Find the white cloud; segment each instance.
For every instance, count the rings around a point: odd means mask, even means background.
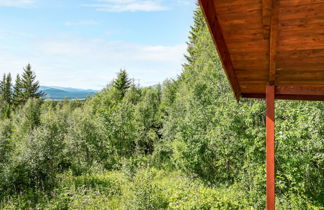
[[[67,57],[80,57],[95,58],[104,62],[108,59],[111,60],[117,61],[122,64],[123,63],[131,61],[138,61],[161,62],[159,61],[168,62],[176,62],[182,60],[183,54],[186,48],[186,45],[165,46],[157,45],[143,45],[131,43],[123,42],[110,42],[100,39],[90,40],[74,39],[72,38],[68,40],[56,41],[46,41],[40,45],[40,50],[44,53],[52,55],[62,56]]]
[[[91,25],[98,25],[99,23],[95,21],[89,20],[85,21],[71,22],[69,21],[64,23],[65,26],[76,26]]]
[[[28,7],[32,6],[35,2],[34,0],[0,0],[0,6],[11,7]]]
[[[85,6],[97,8],[95,9],[99,11],[110,12],[124,12],[128,11],[132,12],[139,11],[146,11],[144,12],[156,11],[167,10],[168,8],[163,5],[162,6],[161,0],[96,0],[97,3],[83,5]]]
[[[124,42],[110,42],[102,40],[89,40],[70,38],[65,40],[55,41],[45,41],[39,47],[40,53],[47,56],[56,65],[49,67],[57,74],[63,75],[63,79],[55,79],[54,82],[73,83],[73,86],[82,88],[86,87],[97,88],[102,87],[113,79],[120,68],[126,68],[132,77],[140,80],[142,85],[152,85],[161,82],[167,78],[174,77],[181,71],[181,65],[184,61],[184,54],[186,49],[186,45],[165,46],[151,45],[142,45]],[[54,74],[53,76],[49,78],[55,78]]]
[[[84,88],[101,89],[113,79],[121,68],[125,68],[132,78],[139,79],[140,84],[145,86],[152,85],[162,82],[167,78],[176,77],[181,71],[184,60],[184,54],[186,50],[186,45],[184,44],[170,46],[154,45],[144,45],[125,42],[111,42],[99,39],[83,39],[76,37],[50,37],[46,40],[42,40],[28,49],[28,52],[15,52],[0,48],[0,56],[7,62],[0,62],[0,74],[7,72],[11,72],[15,74],[21,72],[23,66],[30,62],[35,70],[38,79],[42,85]],[[31,54],[29,49],[33,49]],[[5,69],[5,72],[1,71]]]

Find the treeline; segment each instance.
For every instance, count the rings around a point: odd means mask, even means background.
[[[65,101],[61,102],[45,101],[32,97],[18,109],[13,110],[9,118],[1,117],[0,128],[0,208],[11,209],[202,209],[265,209],[265,103],[260,100],[243,100],[238,104],[234,98],[200,10],[196,10],[195,21],[189,36],[187,60],[182,72],[176,80],[168,80],[155,87],[139,88],[128,76],[125,70],[121,70],[117,76],[105,89],[85,101]],[[323,197],[324,191],[323,174],[324,102],[276,101],[276,182],[277,204],[279,209],[323,209]]]
[[[32,70],[29,63],[24,69],[22,77],[18,74],[15,81],[14,86],[13,84],[12,77],[10,73],[4,74],[0,83],[0,105],[1,111],[0,109],[1,118],[4,119],[9,118],[11,111],[17,107],[25,104],[29,98],[42,98],[45,94],[39,90],[39,83],[36,79],[36,76]]]

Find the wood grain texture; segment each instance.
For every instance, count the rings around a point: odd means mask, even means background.
[[[277,0],[272,0],[271,17],[270,36],[270,41],[269,39],[270,44],[269,53],[269,70],[268,81],[269,85],[275,85],[276,81],[276,77],[277,59],[277,51],[279,27],[279,1]]]
[[[307,100],[324,100],[323,93],[315,88],[324,88],[324,0],[212,0],[199,0],[202,7],[212,35],[223,63],[224,68],[237,98],[241,95],[242,97],[265,98],[266,85],[273,83],[278,86],[311,87],[310,92],[305,92],[303,88],[297,88],[289,94],[280,91],[276,93],[276,98],[280,99]]]
[[[324,87],[315,87],[297,86],[280,86],[276,87],[276,94],[283,95],[309,95],[311,96],[324,95]]]
[[[267,86],[266,89],[266,200],[267,200],[266,204],[267,210],[275,210],[275,86]]]
[[[262,20],[264,31],[264,39],[269,39],[270,33],[271,18],[272,8],[272,1],[270,0],[262,0]]]

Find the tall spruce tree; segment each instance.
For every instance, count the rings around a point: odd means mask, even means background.
[[[12,78],[10,72],[8,75],[4,74],[2,80],[0,82],[0,90],[1,98],[2,102],[9,104],[11,104],[12,100]]]
[[[6,81],[6,74],[4,74],[1,81],[0,82],[0,90],[1,102],[3,102],[4,98],[5,87]]]
[[[22,75],[21,83],[22,95],[22,102],[26,102],[29,98],[41,98],[46,94],[43,92],[38,90],[40,86],[38,81],[36,81],[36,76],[34,72],[33,72],[30,64],[28,64],[24,69],[24,71]]]
[[[132,83],[130,79],[129,80],[128,75],[126,71],[127,70],[120,70],[120,72],[119,72],[116,80],[114,81],[113,86],[118,92],[120,96],[121,100],[125,95],[126,91],[131,87],[131,83]]]
[[[187,49],[188,55],[184,55],[187,61],[187,64],[183,65],[187,68],[190,68],[190,64],[192,64],[199,55],[200,51],[197,50],[197,45],[201,37],[202,36],[206,36],[206,34],[204,34],[204,29],[206,28],[206,24],[201,10],[200,9],[196,9],[194,13],[194,24],[195,25],[191,26],[191,30],[189,33],[189,40],[187,43],[188,48]]]
[[[9,105],[11,105],[12,101],[12,78],[10,73],[6,76],[5,80],[4,91],[4,98],[5,102]]]
[[[8,75],[4,74],[2,79],[0,82],[0,110],[1,118],[4,119],[9,118],[10,116],[11,111],[12,95],[12,80],[10,72]]]
[[[15,82],[13,93],[13,104],[16,106],[20,105],[22,101],[22,90],[21,79],[19,74],[18,73],[15,81]]]
[[[0,82],[0,119],[4,119],[6,118],[5,114],[6,116],[6,108],[7,106],[4,99],[4,93],[6,78],[6,74],[4,74],[2,80]]]

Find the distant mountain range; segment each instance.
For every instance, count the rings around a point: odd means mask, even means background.
[[[64,87],[50,86],[41,86],[40,89],[41,92],[42,90],[45,94],[46,93],[45,99],[54,100],[74,99],[78,99],[81,100],[85,99],[90,96],[92,96],[99,91],[96,90],[86,89],[66,88]]]

